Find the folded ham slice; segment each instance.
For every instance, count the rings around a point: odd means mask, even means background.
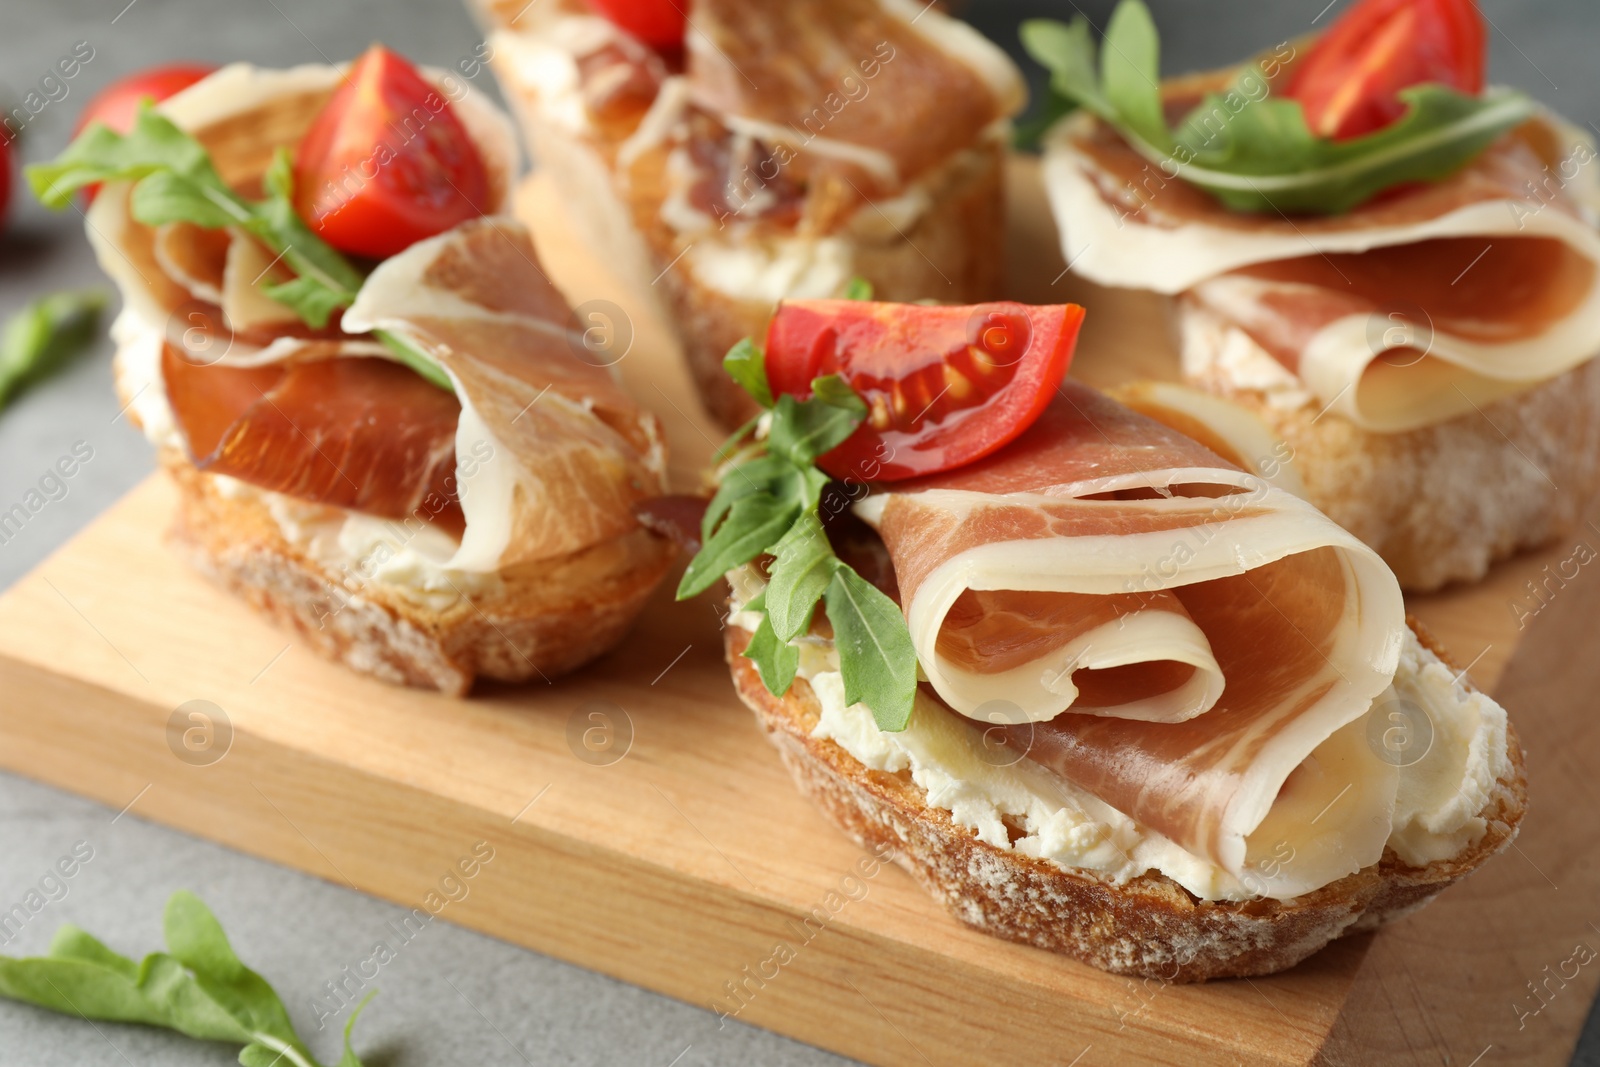
[[[87,232],[102,267],[117,284],[128,309],[166,334],[169,341],[194,353],[196,330],[205,332],[205,361],[247,364],[274,341],[286,338],[341,339],[337,318],[324,330],[313,330],[260,292],[261,287],[286,278],[274,255],[239,230],[206,230],[185,223],[149,228],[129,215],[130,183],[112,183],[87,212]],[[159,111],[205,146],[224,181],[249,196],[260,196],[260,182],[278,147],[296,145],[344,76],[340,66],[313,64],[276,71],[235,62],[160,104]],[[520,156],[515,134],[506,118],[478,92],[460,93],[461,82],[448,72],[424,67],[423,73],[450,103],[485,162],[490,179],[486,209],[492,213],[507,210]]]
[[[343,345],[325,342],[307,346],[290,361],[247,367],[194,365],[170,345],[165,346],[161,369],[167,397],[198,470],[232,477],[269,491],[391,519],[428,521],[457,538],[465,526],[455,484],[455,436],[461,408],[455,398],[397,362],[369,356],[346,356]]]
[[[632,503],[665,491],[665,447],[659,421],[632,401],[602,368],[585,360],[581,334],[570,327],[571,311],[540,269],[526,228],[509,219],[483,218],[418,244],[378,266],[342,320],[349,331],[384,330],[405,338],[436,361],[453,382],[462,410],[454,442],[457,457],[475,456],[478,462],[458,468],[459,495],[467,526],[459,550],[447,566],[467,570],[486,570],[561,555],[619,536],[637,526]]]
[[[1550,115],[1541,116],[1504,136],[1472,163],[1443,182],[1388,193],[1343,215],[1324,217],[1237,214],[1140,156],[1106,125],[1083,113],[1058,126],[1049,139],[1044,171],[1067,257],[1079,274],[1099,283],[1183,294],[1183,309],[1217,327],[1239,331],[1301,381],[1324,407],[1371,431],[1396,432],[1438,423],[1562,374],[1600,352],[1600,180],[1594,172],[1595,147],[1586,134]],[[1167,94],[1178,111],[1195,97],[1192,81]],[[1192,374],[1214,353],[1185,350],[1186,370]]]
[[[1377,861],[1388,836],[1396,774],[1366,743],[1362,719],[1393,680],[1406,623],[1398,584],[1378,556],[1297,497],[1231,465],[1202,446],[1074,382],[1015,444],[980,464],[872,494],[856,508],[877,529],[893,561],[908,626],[927,680],[952,710],[1005,728],[1012,744],[1113,806],[1227,870],[1263,896],[1294,896]]]
[[[937,15],[923,19],[927,6],[905,0],[799,0],[779,5],[752,4],[741,0],[697,0],[687,41],[689,96],[735,131],[830,158],[835,165],[852,165],[845,180],[873,184],[881,192],[893,192],[974,143],[986,128],[1020,108],[1024,91],[1013,67],[969,26]],[[861,103],[868,94],[880,97],[870,105]]]

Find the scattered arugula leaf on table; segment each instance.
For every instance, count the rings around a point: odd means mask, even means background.
[[[321,1067],[296,1033],[282,1001],[266,980],[240,962],[213,913],[192,892],[178,891],[167,901],[164,917],[164,933],[168,951],[148,954],[141,962],[120,955],[78,927],[66,924],[56,933],[46,956],[27,958],[0,957],[0,996],[89,1020],[145,1024],[170,1029],[199,1040],[229,1042],[243,1046],[238,1061],[246,1067]],[[336,1067],[362,1067],[349,1041],[355,1021],[370,1000],[371,994],[354,1009],[344,1029],[343,1053]]]
[[[9,319],[0,335],[0,409],[4,408],[19,391],[54,372],[91,346],[98,333],[100,315],[107,301],[106,294],[96,290],[57,292],[33,301]]]

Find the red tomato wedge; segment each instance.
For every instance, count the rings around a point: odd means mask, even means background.
[[[1309,128],[1319,136],[1343,140],[1374,132],[1398,120],[1407,110],[1397,92],[1417,84],[1438,83],[1472,95],[1483,90],[1486,46],[1483,18],[1472,0],[1361,0],[1338,19],[1292,70],[1286,95],[1301,102]]]
[[[78,117],[74,130],[74,137],[93,123],[100,121],[116,132],[125,134],[131,130],[139,107],[146,100],[158,103],[165,100],[208,76],[218,68],[201,64],[178,63],[148,69],[114,81],[92,97]],[[84,194],[87,201],[92,202],[99,185],[85,187]]]
[[[850,438],[820,459],[819,466],[834,477],[873,481],[900,480],[955,468],[989,455],[1022,434],[1047,407],[1068,369],[1085,312],[1077,305],[1032,306],[1008,302],[956,307],[944,307],[843,300],[784,301],[770,323],[764,364],[773,393],[808,397],[814,377],[839,373],[868,405],[868,417]]]
[[[657,50],[671,51],[683,47],[686,28],[686,17],[683,5],[688,0],[590,0],[590,5],[619,27]]]
[[[360,256],[383,259],[486,212],[490,187],[487,167],[447,99],[404,58],[376,44],[352,64],[345,79],[312,124],[299,145],[294,164],[296,211],[321,237],[340,250]]]

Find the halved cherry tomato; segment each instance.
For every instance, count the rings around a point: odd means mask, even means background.
[[[102,122],[114,131],[125,134],[131,130],[140,104],[146,100],[159,103],[203,79],[216,70],[214,66],[200,64],[178,63],[153,68],[127,76],[111,83],[90,99],[78,117],[74,130],[74,137],[95,122]],[[84,190],[86,200],[92,202],[99,185],[91,185]]]
[[[1473,0],[1361,0],[1335,22],[1291,73],[1286,95],[1301,102],[1309,128],[1319,136],[1343,140],[1376,131],[1401,118],[1407,107],[1397,96],[1399,90],[1422,83],[1439,83],[1471,95],[1483,91],[1486,37],[1483,20]]]
[[[655,49],[669,51],[681,48],[684,42],[686,27],[686,16],[682,5],[688,0],[589,0],[591,5],[615,24]]]
[[[958,307],[944,307],[845,300],[784,301],[770,322],[764,364],[773,393],[808,397],[814,377],[839,373],[868,405],[869,416],[848,440],[821,458],[819,465],[834,477],[886,482],[933,473],[970,463],[999,449],[1025,431],[1047,407],[1067,371],[1085,311],[1077,305],[1033,306],[1007,302]]]
[[[322,237],[341,251],[374,258],[386,258],[486,211],[490,182],[484,162],[448,100],[404,58],[375,44],[353,64],[345,79],[313,122],[299,145],[294,164],[296,212]]]

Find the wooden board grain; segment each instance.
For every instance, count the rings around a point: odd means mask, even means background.
[[[173,490],[153,478],[0,598],[0,765],[410,907],[426,907],[443,874],[479,840],[495,847],[495,861],[444,918],[873,1063],[1287,1064],[1383,1062],[1386,1049],[1412,1049],[1418,1062],[1470,1062],[1480,1016],[1486,1028],[1509,991],[1555,954],[1596,894],[1593,831],[1580,825],[1593,789],[1559,739],[1580,684],[1571,617],[1588,601],[1578,582],[1534,622],[1539,659],[1516,655],[1522,636],[1507,600],[1545,561],[1532,557],[1500,569],[1487,584],[1415,604],[1431,627],[1490,685],[1508,663],[1532,757],[1535,805],[1522,846],[1418,916],[1376,936],[1341,942],[1293,971],[1270,978],[1177,988],[1128,980],[962,929],[896,869],[876,865],[800,798],[730,688],[720,654],[720,618],[713,598],[675,605],[663,591],[624,646],[576,677],[521,688],[489,687],[466,701],[382,686],[326,663],[186,570],[161,543]],[[667,421],[679,484],[691,484],[715,442],[647,295],[625,292],[571,237],[543,187],[524,192],[548,268],[576,305],[600,300],[624,309],[634,341],[619,367],[629,386]],[[1019,299],[1080,299],[1092,308],[1077,373],[1099,383],[1171,365],[1160,304],[1140,295],[1096,292],[1061,274],[1060,258],[1029,169],[1018,170],[1012,270]],[[1600,968],[1588,966],[1523,1033],[1516,1062],[1562,1063]],[[195,700],[215,705],[213,734],[183,736]],[[1539,869],[1563,887],[1545,895]]]

